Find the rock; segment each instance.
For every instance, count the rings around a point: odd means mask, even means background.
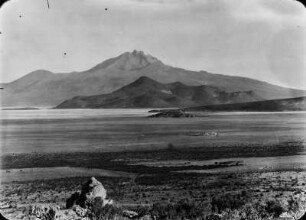
[[[218,133],[213,131],[208,131],[210,132],[205,132],[204,135],[207,136],[218,136],[219,134]]]
[[[145,215],[140,218],[138,219],[141,220],[152,220],[154,219],[150,216],[152,215]]]
[[[0,202],[0,209],[5,209],[10,208],[10,205],[6,202]],[[1,218],[0,217],[0,219],[1,219]]]
[[[197,131],[195,132],[191,132],[187,133],[187,135],[192,136],[208,136],[215,137],[219,136],[219,133],[214,131],[205,131],[207,132],[203,131]]]
[[[60,211],[61,215],[61,217],[57,220],[90,220],[92,219],[88,216],[88,212],[87,209],[82,209],[81,207],[76,205],[72,209],[68,209],[62,210]],[[86,210],[86,214],[82,211],[84,211]]]
[[[106,198],[107,193],[101,182],[100,182],[92,176],[82,187],[81,193],[77,192],[71,195],[66,201],[66,208],[68,209],[74,206],[75,205],[79,205],[83,208],[85,208],[91,206],[95,200],[100,200],[103,205],[101,206],[105,206],[107,204],[113,204],[113,201]]]
[[[81,207],[85,207],[87,203],[90,204],[94,201],[94,199],[99,197],[104,201],[106,197],[106,191],[101,182],[100,182],[93,177],[91,177],[90,180],[85,183],[82,188],[81,194],[79,200],[79,204]]]
[[[138,215],[138,213],[134,211],[126,210],[123,211],[123,216],[126,217],[127,217],[131,219],[136,218]]]
[[[73,209],[77,215],[81,217],[85,217],[87,214],[87,209],[83,208],[78,205],[74,205],[76,206],[73,206]]]
[[[58,217],[58,212],[60,208],[57,206],[48,205],[42,204],[38,204],[36,205],[32,205],[30,208],[30,210],[29,215],[32,216],[37,217],[35,218],[50,220],[59,218]]]
[[[70,196],[66,201],[66,209],[68,209],[72,207],[76,204],[77,204],[78,200],[80,196],[80,193],[78,192],[76,192]]]
[[[291,215],[287,212],[284,212],[278,217],[286,219],[290,219],[294,220],[295,219],[291,216],[293,215]]]
[[[206,219],[209,220],[221,220],[222,219],[222,215],[220,214],[213,214],[209,216],[208,215]]]
[[[103,206],[108,205],[113,205],[113,203],[114,203],[112,199],[104,199],[103,204]]]

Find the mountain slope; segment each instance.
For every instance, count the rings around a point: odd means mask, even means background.
[[[167,84],[163,84],[146,77],[142,76],[134,82],[115,91],[113,93],[93,96],[78,96],[65,101],[55,108],[147,108],[178,107],[182,107],[209,104],[231,103],[235,102],[235,103],[247,100],[250,101],[259,100],[262,98],[257,96],[251,91],[230,92],[230,93],[221,90],[216,87],[206,86],[188,86],[178,82]]]
[[[192,111],[306,111],[306,97],[296,97],[298,98],[283,99],[271,100],[261,101],[242,103],[229,104],[213,105],[194,107],[189,108],[185,108],[185,110]]]
[[[2,106],[55,106],[67,99],[77,96],[89,96],[97,94],[103,94],[112,92],[134,81],[142,76],[146,76],[163,83],[172,83],[178,81],[190,86],[198,86],[203,85],[215,87],[228,92],[252,91],[259,97],[263,99],[290,98],[306,95],[305,91],[285,88],[256,80],[247,78],[213,74],[203,71],[195,72],[173,67],[164,64],[154,56],[146,55],[142,51],[125,52],[117,57],[109,59],[86,71],[61,74],[56,74],[48,71],[42,70],[35,71],[17,80],[10,83],[3,84],[4,90],[2,90]]]

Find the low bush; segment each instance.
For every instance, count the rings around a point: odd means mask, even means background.
[[[112,205],[107,205],[103,206],[103,201],[100,199],[95,199],[89,208],[89,215],[88,217],[93,220],[103,220],[120,219],[120,216],[124,215],[122,209],[116,206]]]
[[[273,217],[279,217],[282,213],[286,211],[285,206],[284,208],[284,204],[283,204],[278,200],[269,200],[271,201],[267,201],[265,208],[266,212]]]
[[[304,200],[297,200],[294,198],[287,200],[273,200],[257,202],[255,203],[247,202],[242,195],[232,195],[228,194],[217,198],[213,198],[211,201],[206,203],[188,199],[184,199],[176,203],[167,202],[161,203],[155,203],[151,206],[144,206],[140,205],[132,208],[127,208],[132,212],[136,212],[138,216],[134,219],[138,219],[144,216],[149,216],[153,219],[164,220],[180,219],[201,220],[266,220],[276,218],[280,216],[284,211],[293,215],[299,212],[301,205],[305,205]],[[103,207],[103,202],[100,200],[95,200],[89,208],[89,218],[95,220],[110,220],[117,219],[115,220],[126,219],[124,216],[125,209],[122,207],[114,205],[107,205]],[[247,193],[241,193],[246,196]]]
[[[217,197],[213,197],[211,201],[212,211],[216,213],[220,213],[224,210],[227,209],[231,209],[231,210],[240,208],[241,207],[247,203],[248,202],[244,200],[245,198],[240,196],[240,194],[235,195],[231,194],[228,194]]]
[[[205,216],[210,212],[210,208],[209,204],[199,203],[187,199],[183,199],[177,203],[159,203],[153,204],[153,206],[150,212],[151,216],[153,216],[158,219],[205,219]]]

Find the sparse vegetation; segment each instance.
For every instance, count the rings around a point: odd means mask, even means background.
[[[90,210],[89,217],[90,219],[95,220],[103,220],[116,219],[120,219],[121,216],[123,216],[123,210],[120,208],[116,206],[112,205],[107,205],[103,207],[101,201],[97,200],[93,203],[93,204]]]
[[[196,202],[193,200],[187,199],[183,199],[175,203],[166,202],[160,203],[155,203],[149,207],[140,206],[132,210],[139,214],[136,219],[140,219],[145,216],[149,219],[172,220],[177,219],[212,220],[266,220],[278,217],[284,212],[298,211],[291,207],[287,201],[270,200],[253,203],[248,202],[246,203],[243,202],[237,205],[228,205],[232,207],[225,208],[224,206],[217,211],[215,201],[207,202]],[[124,208],[116,206],[109,206],[101,207],[101,204],[95,203],[89,215],[90,219],[99,220],[105,220],[124,219]],[[229,196],[225,196],[222,201],[227,204],[233,200]]]
[[[170,142],[167,146],[167,150],[169,151],[173,151],[175,149],[173,144],[171,143]]]
[[[227,146],[215,148],[193,149],[183,150],[169,143],[168,149],[156,151],[105,153],[71,153],[27,154],[15,155],[14,159],[9,156],[3,156],[4,160],[3,167],[8,168],[37,167],[44,166],[85,166],[89,168],[111,169],[121,171],[134,172],[138,174],[133,179],[126,177],[96,177],[107,188],[108,196],[115,201],[115,205],[101,209],[99,202],[91,207],[89,215],[93,219],[127,219],[121,214],[125,208],[136,212],[139,216],[150,216],[159,219],[193,219],[216,220],[230,219],[237,220],[263,220],[278,216],[284,212],[296,217],[302,215],[306,203],[301,199],[305,190],[306,173],[299,169],[293,170],[266,170],[249,172],[216,174],[202,173],[182,173],[174,171],[185,169],[195,169],[196,167],[189,163],[184,164],[183,168],[179,166],[161,167],[151,167],[143,165],[130,165],[135,161],[155,159],[156,160],[186,160],[190,159],[202,160],[236,155],[238,157],[272,155],[285,155],[294,154],[302,151],[304,146],[301,142],[293,142],[276,145],[252,146]],[[23,209],[15,207],[24,207],[28,204],[41,203],[60,204],[62,208],[65,207],[66,199],[78,190],[88,177],[74,177],[45,180],[38,180],[27,182],[15,182],[8,184],[2,184],[0,203],[5,205],[6,209],[24,213]],[[235,161],[225,161],[197,167],[199,169],[206,169],[227,167],[231,164],[237,165]]]
[[[306,197],[301,193],[295,195],[300,186],[288,187],[284,187],[293,175],[298,182],[306,180],[306,175],[302,172],[289,172],[285,171],[276,173],[255,173],[214,175],[174,174],[170,176],[165,175],[157,185],[153,180],[158,177],[151,177],[147,179],[145,185],[142,181],[142,176],[137,177],[133,185],[128,178],[102,177],[97,177],[98,180],[102,182],[106,189],[110,198],[114,199],[115,204],[102,209],[98,201],[91,206],[88,215],[94,220],[103,219],[127,219],[121,215],[124,209],[135,211],[139,216],[154,216],[158,219],[200,219],[209,220],[213,219],[224,220],[230,219],[235,220],[262,220],[277,217],[284,212],[297,217],[302,214],[306,205]],[[31,182],[17,182],[6,186],[1,192],[2,198],[1,202],[10,204],[11,210],[19,204],[43,203],[60,204],[64,209],[66,199],[79,188],[86,181],[86,177],[78,177],[74,178],[69,178],[49,180],[43,180]],[[272,185],[281,175],[283,179],[282,185]],[[278,188],[282,187],[282,194],[279,194]],[[265,192],[262,191],[267,188]]]

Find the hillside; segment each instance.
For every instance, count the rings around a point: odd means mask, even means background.
[[[151,78],[142,76],[132,83],[112,93],[92,96],[78,96],[65,101],[55,108],[149,108],[178,107],[201,105],[242,102],[248,100],[249,102],[262,99],[251,91],[231,92],[226,92],[221,90],[216,87],[208,86],[188,86],[179,82],[163,84],[152,79]]]
[[[246,91],[252,91],[255,95],[263,100],[270,99],[299,97],[306,95],[306,91],[285,88],[260,81],[248,78],[229,76],[209,73],[204,71],[191,71],[179,68],[168,66],[153,56],[147,55],[140,51],[135,51],[131,52],[126,52],[117,57],[109,59],[86,71],[78,72],[56,74],[45,70],[38,70],[28,74],[21,78],[9,83],[1,84],[5,88],[1,91],[2,97],[2,106],[56,106],[65,100],[70,99],[76,96],[87,96],[110,93],[134,81],[142,76],[147,76],[154,80],[164,83],[171,83],[179,81],[189,86],[200,86],[202,85],[215,87],[228,93]]]
[[[211,105],[205,106],[193,107],[189,108],[185,108],[185,110],[192,111],[306,111],[306,97],[300,97],[296,98],[285,99],[271,100],[261,101],[251,102],[241,103],[229,104]]]

